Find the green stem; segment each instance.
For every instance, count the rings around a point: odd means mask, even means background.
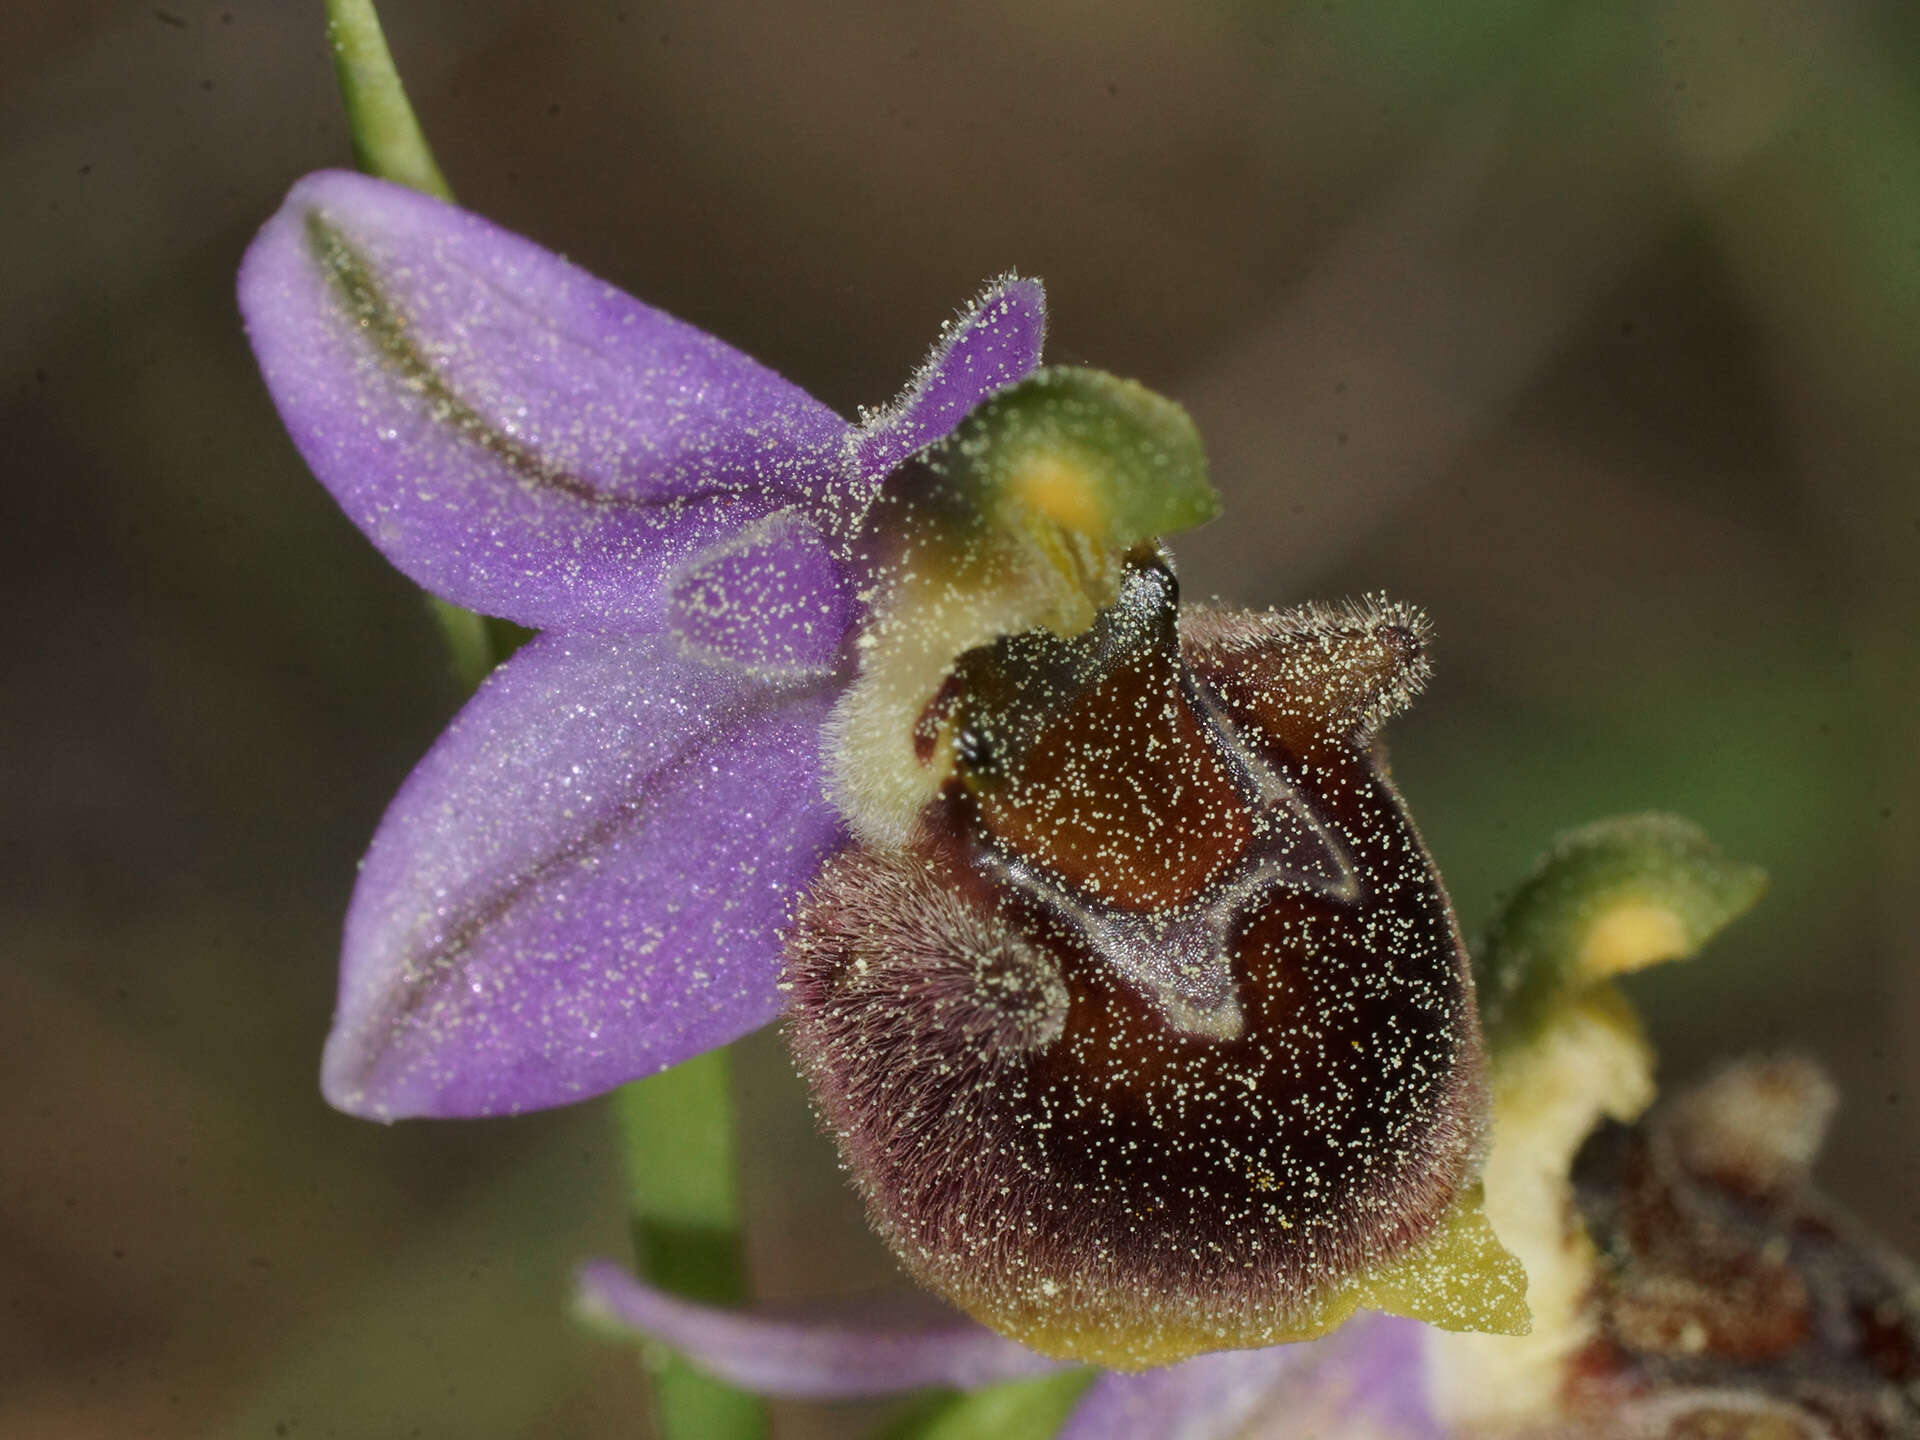
[[[614,1114],[628,1175],[628,1203],[639,1270],[662,1289],[709,1304],[738,1305],[746,1296],[729,1052],[718,1048],[651,1078],[623,1086],[613,1097]],[[654,1373],[660,1435],[666,1440],[764,1440],[768,1430],[760,1402],[670,1357]]]
[[[450,201],[453,194],[434,158],[406,95],[371,0],[326,0],[328,35],[334,56],[337,78],[347,110],[358,166],[366,172]]]
[[[1051,1440],[1097,1376],[1095,1371],[1074,1369],[1028,1379],[1011,1381],[962,1394],[937,1397],[921,1403],[880,1431],[874,1440]]]
[[[486,618],[431,594],[426,598],[430,612],[439,627],[448,650],[451,669],[464,691],[470,692],[478,688],[495,665],[495,653]]]

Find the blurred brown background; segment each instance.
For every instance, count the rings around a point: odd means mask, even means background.
[[[1824,1168],[1833,1189],[1909,1252],[1920,1250],[1920,973],[1913,890],[1920,850],[1920,10],[1831,0],[1334,0],[1308,5],[1071,0],[840,4],[433,2],[391,5],[389,35],[446,172],[466,203],[751,351],[844,410],[890,397],[952,307],[1010,266],[1050,282],[1054,356],[1136,375],[1187,403],[1207,434],[1229,518],[1179,546],[1187,586],[1266,604],[1382,587],[1428,607],[1439,625],[1439,682],[1395,731],[1397,770],[1472,928],[1556,829],[1611,812],[1678,809],[1774,874],[1771,898],[1700,961],[1638,985],[1676,1075],[1738,1050],[1796,1045],[1824,1060],[1848,1095]],[[0,931],[0,1436],[562,1437],[642,1434],[638,1366],[562,1318],[569,1263],[625,1243],[606,1117],[594,1106],[520,1121],[379,1129],[326,1111],[313,1088],[339,921],[360,851],[387,797],[458,701],[424,608],[305,476],[250,366],[230,294],[239,251],[296,175],[349,159],[316,0],[39,1],[0,10],[0,405],[4,405],[4,871]],[[888,1282],[770,1036],[742,1060],[754,1261],[763,1294],[797,1296]],[[850,1419],[790,1409],[784,1436],[847,1434]]]

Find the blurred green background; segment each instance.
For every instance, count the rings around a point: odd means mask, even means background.
[[[1920,1251],[1920,948],[1913,900],[1920,853],[1920,10],[1826,0],[1337,0],[1293,6],[1092,0],[800,5],[427,0],[390,7],[388,33],[443,166],[464,202],[751,351],[842,409],[889,398],[952,308],[1007,267],[1043,275],[1054,299],[1053,356],[1135,375],[1189,405],[1207,435],[1228,517],[1178,547],[1187,588],[1261,604],[1387,588],[1436,618],[1439,680],[1393,734],[1397,771],[1471,929],[1556,829],[1645,806],[1682,811],[1775,876],[1772,896],[1697,963],[1637,984],[1676,1077],[1743,1050],[1801,1047],[1833,1070],[1848,1096],[1823,1169],[1833,1190],[1909,1253]],[[314,1091],[340,913],[379,810],[458,700],[427,612],[302,470],[249,363],[230,292],[240,250],[296,175],[350,159],[315,0],[39,1],[0,11],[0,390],[5,456],[4,876],[0,941],[0,1435],[604,1437],[644,1434],[639,1365],[562,1318],[569,1264],[625,1245],[615,1158],[600,1106],[509,1122],[375,1127],[329,1113]],[[740,1060],[753,1268],[762,1295],[794,1298],[894,1283],[812,1129],[776,1037],[759,1036]],[[846,1435],[853,1414],[781,1408],[782,1437]]]

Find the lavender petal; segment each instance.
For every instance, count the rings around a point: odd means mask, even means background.
[[[682,657],[670,637],[545,633],[526,645],[483,686],[401,788],[370,846],[347,919],[338,1007],[323,1061],[323,1092],[336,1107],[376,1119],[509,1113],[576,1100],[652,1072],[760,1026],[779,1012],[777,932],[793,895],[844,840],[841,822],[822,796],[816,735],[833,696],[825,687],[781,689]]]
[[[658,626],[658,588],[667,568],[782,505],[817,495],[840,473],[848,429],[836,415],[746,356],[478,217],[405,188],[341,171],[306,176],[252,244],[241,271],[239,298],[262,371],[296,446],[348,515],[398,567],[428,589],[468,607],[537,627],[586,623],[644,629]]]
[[[828,538],[800,510],[789,508],[775,512],[735,536],[711,546],[674,574],[668,585],[668,628],[690,653],[713,663],[737,665],[763,677],[787,679],[818,675],[833,667],[852,620],[853,604]]]
[[[1057,1440],[1104,1440],[1121,1435],[1155,1436],[1170,1440],[1437,1440],[1441,1433],[1425,1408],[1421,1327],[1411,1322],[1366,1315],[1333,1335],[1315,1342],[1205,1355],[1171,1367],[1134,1374],[1105,1374],[1097,1381],[1060,1431]]]
[[[856,473],[873,487],[911,453],[945,436],[987,396],[1024,378],[1039,365],[1046,327],[1045,289],[1038,280],[1009,275],[991,284],[959,317],[950,323],[903,395],[887,408],[868,418],[853,438]]]
[[[805,1320],[718,1309],[674,1297],[645,1284],[611,1261],[594,1261],[582,1267],[577,1278],[580,1303],[587,1311],[677,1348],[702,1369],[748,1392],[817,1400],[846,1399],[897,1393],[930,1386],[969,1388],[1044,1373],[1059,1365],[958,1317],[906,1328],[863,1319]]]

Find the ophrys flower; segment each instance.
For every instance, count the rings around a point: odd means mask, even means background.
[[[1380,762],[1376,731],[1425,677],[1425,621],[1390,604],[1257,615],[1181,607],[1160,536],[1213,514],[1198,438],[1178,406],[1098,371],[1038,369],[1044,301],[1034,281],[998,281],[950,328],[898,403],[851,424],[737,352],[467,213],[378,181],[333,173],[304,180],[249,252],[240,293],[262,367],[296,444],[354,521],[407,573],[445,598],[542,632],[490,678],[402,788],[370,847],[348,918],[338,1010],[322,1073],[330,1100],[372,1118],[507,1113],[592,1095],[739,1036],[780,1012],[783,926],[801,1063],[881,1230],[914,1273],[992,1324],[1050,1351],[1126,1365],[1322,1333],[1364,1304],[1478,1330],[1524,1324],[1520,1274],[1482,1218],[1475,1182],[1485,1100],[1473,989],[1444,891]]]

